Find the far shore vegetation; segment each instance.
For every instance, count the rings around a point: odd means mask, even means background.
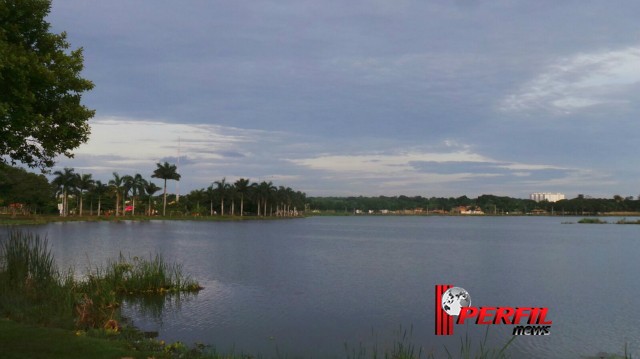
[[[316,215],[507,215],[604,216],[640,216],[640,200],[631,196],[624,197],[616,195],[611,198],[592,198],[583,195],[555,202],[536,202],[532,200],[486,194],[473,199],[463,195],[459,197],[388,196],[366,197],[309,197],[303,192],[284,186],[277,186],[268,181],[252,182],[246,178],[240,178],[231,183],[224,178],[213,182],[209,187],[195,190],[182,195],[167,192],[166,181],[181,180],[176,166],[166,163],[157,163],[157,169],[146,178],[142,174],[124,175],[114,172],[108,181],[95,180],[91,174],[77,172],[72,168],[55,171],[52,180],[21,168],[0,163],[0,224],[39,223],[64,220],[179,219],[210,219],[217,220],[296,217]],[[152,177],[163,181],[161,187],[152,182]]]

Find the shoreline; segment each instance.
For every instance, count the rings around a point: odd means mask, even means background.
[[[172,216],[165,217],[159,216],[73,216],[62,217],[55,215],[0,215],[0,226],[27,225],[37,225],[61,222],[111,222],[134,221],[140,222],[157,220],[170,221],[191,221],[214,222],[250,221],[298,219],[313,217],[555,217],[559,218],[594,217],[598,218],[617,217],[640,217],[640,212],[611,212],[613,213],[591,214],[586,214],[580,215],[572,214],[568,215],[556,214],[441,214],[364,214],[342,213],[314,213],[306,215],[292,216],[285,217],[279,216]]]

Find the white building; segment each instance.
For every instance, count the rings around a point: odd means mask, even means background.
[[[538,202],[546,200],[546,201],[550,202],[554,202],[565,199],[565,195],[561,193],[546,193],[537,192],[539,193],[534,193],[530,194],[530,199],[535,201]]]

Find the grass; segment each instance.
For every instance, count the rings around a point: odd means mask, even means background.
[[[125,296],[156,295],[162,296],[173,293],[196,292],[202,289],[197,282],[182,274],[182,267],[177,264],[168,264],[159,254],[148,260],[136,257],[131,261],[127,261],[121,254],[119,260],[109,262],[106,269],[97,269],[84,280],[75,280],[69,271],[63,274],[58,272],[54,259],[49,250],[47,239],[32,234],[13,231],[0,241],[0,314],[4,317],[23,322],[65,328],[118,328],[120,302]]]
[[[59,273],[55,265],[53,257],[49,251],[46,238],[42,240],[37,236],[23,234],[17,231],[12,231],[0,244],[0,309],[0,313],[3,317],[7,317],[24,322],[69,328],[73,326],[74,283],[70,274],[63,275]]]
[[[389,349],[381,350],[376,343],[370,349],[362,345],[356,348],[351,348],[345,343],[346,359],[360,359],[371,358],[376,359],[380,358],[389,359],[416,359],[425,358],[430,359],[441,358],[444,356],[436,356],[435,352],[426,353],[422,347],[417,347],[412,341],[412,328],[404,331],[401,327],[395,334],[395,338],[392,345]],[[516,338],[516,335],[499,348],[491,348],[487,347],[487,342],[489,330],[487,326],[484,338],[477,349],[473,349],[471,341],[467,334],[460,338],[460,346],[456,352],[452,352],[445,345],[444,350],[448,359],[458,358],[463,359],[504,359],[509,358],[508,352],[508,348]]]
[[[422,358],[424,353],[422,347],[416,347],[414,343],[411,341],[413,328],[403,330],[401,327],[395,332],[395,339],[391,348],[389,349],[381,350],[376,343],[369,349],[361,344],[357,347],[350,348],[347,342],[344,344],[345,354],[347,359],[383,358],[388,359],[414,359]]]
[[[130,355],[131,351],[124,342],[112,342],[86,336],[78,336],[72,331],[54,328],[46,328],[18,323],[4,319],[0,319],[0,346],[2,350],[2,358],[9,359],[36,358],[67,358],[72,359],[79,358],[122,358]]]
[[[110,261],[107,265],[107,269],[103,271],[97,270],[94,276],[90,276],[91,280],[105,281],[115,293],[128,295],[143,294],[157,294],[187,292],[195,292],[202,289],[197,282],[182,274],[182,266],[179,264],[170,264],[165,261],[162,256],[158,254],[154,257],[147,260],[137,257],[127,260],[121,253],[117,261]]]
[[[489,327],[487,327],[483,341],[479,345],[479,349],[473,351],[472,346],[467,334],[465,334],[464,340],[461,338],[459,354],[456,358],[465,359],[502,359],[509,358],[507,350],[508,348],[516,338],[516,336],[514,336],[500,348],[488,348],[487,343]],[[445,347],[448,359],[453,359],[454,357],[449,350]],[[433,354],[430,358],[434,358]]]

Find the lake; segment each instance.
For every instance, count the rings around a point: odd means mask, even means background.
[[[217,222],[192,221],[100,222],[74,222],[22,227],[47,236],[58,265],[82,273],[122,254],[129,257],[161,254],[170,262],[183,263],[185,271],[205,287],[199,294],[150,304],[128,303],[123,310],[141,329],[159,332],[160,338],[168,341],[199,342],[214,345],[218,350],[253,353],[272,357],[276,352],[308,358],[345,357],[345,343],[352,349],[390,346],[403,332],[411,332],[411,342],[427,353],[444,354],[444,346],[458,352],[461,337],[468,335],[476,349],[487,327],[474,324],[455,327],[454,337],[434,336],[434,285],[453,284],[469,291],[473,306],[549,307],[548,319],[553,321],[550,336],[518,336],[510,348],[511,357],[554,358],[576,358],[601,352],[622,353],[627,342],[634,357],[639,354],[640,314],[633,309],[640,295],[640,225],[563,224],[580,218],[560,217],[422,217],[364,216],[360,217],[316,217],[284,220]],[[490,345],[500,346],[512,338],[513,325],[491,326],[488,336]]]

